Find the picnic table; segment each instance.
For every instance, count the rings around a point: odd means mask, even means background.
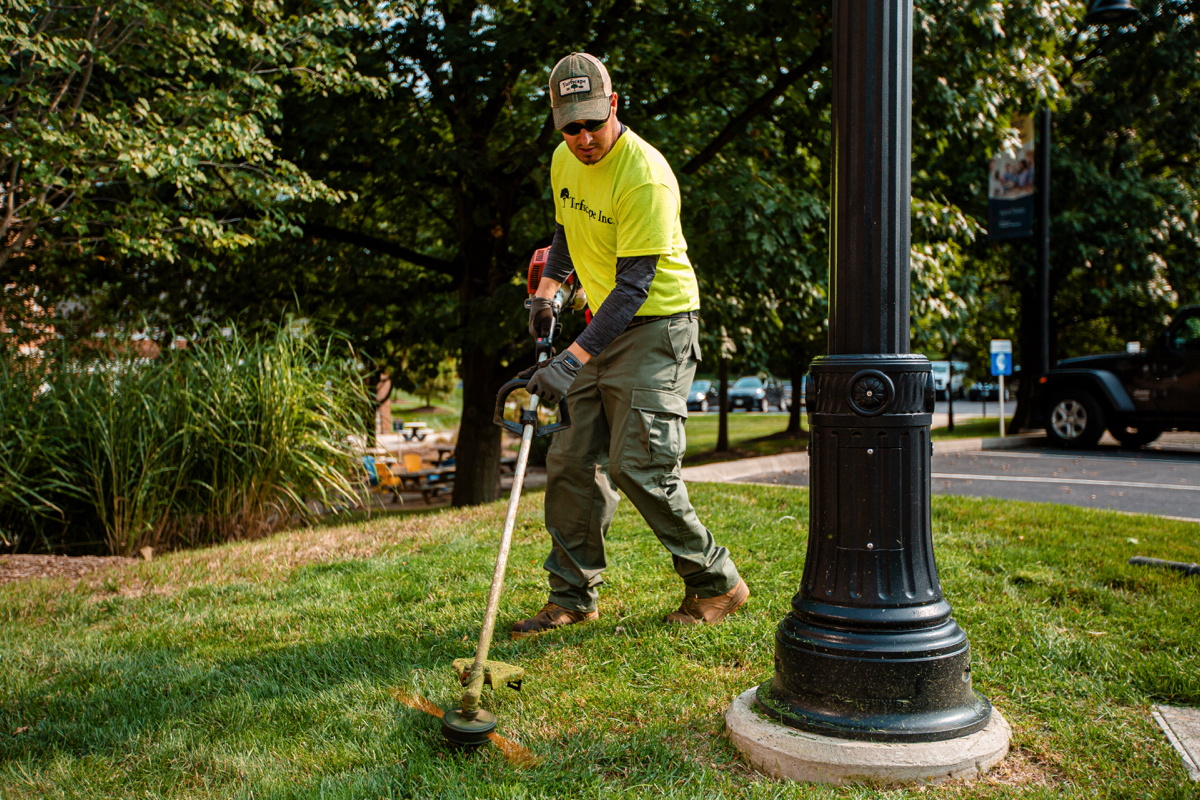
[[[412,422],[405,422],[400,425],[393,424],[393,428],[407,441],[423,441],[427,435],[434,432],[424,422],[418,421]]]
[[[403,489],[409,491],[419,491],[427,505],[440,494],[451,491],[454,485],[455,467],[442,465],[426,468],[422,462],[420,456],[414,453],[408,453],[403,455],[403,460],[392,473],[399,482]]]

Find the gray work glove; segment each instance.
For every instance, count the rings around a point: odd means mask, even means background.
[[[554,319],[551,299],[535,296],[530,299],[530,312],[528,329],[531,336],[535,338],[543,338],[550,334],[550,327],[553,323]]]
[[[519,377],[530,377],[526,387],[528,393],[537,395],[543,403],[549,406],[557,406],[567,394],[582,366],[581,362],[568,351],[522,372]]]

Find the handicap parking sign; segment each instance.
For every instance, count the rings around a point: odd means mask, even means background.
[[[1012,345],[1011,340],[1003,339],[993,339],[990,343],[991,376],[1007,376],[1012,374]]]

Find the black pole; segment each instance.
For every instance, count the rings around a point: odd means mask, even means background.
[[[949,360],[947,392],[948,410],[948,420],[947,431],[953,433],[955,429],[953,410],[953,375],[954,371],[953,362],[953,351],[950,352]]]
[[[792,727],[847,739],[890,741],[938,741],[982,730],[990,718],[991,705],[971,689],[969,644],[942,594],[933,553],[930,519],[930,432],[935,397],[929,361],[909,352],[909,266],[911,66],[912,0],[833,0],[833,207],[829,352],[810,366],[815,388],[809,407],[811,476],[809,537],[803,582],[777,632],[774,678],[757,689],[758,702],[766,713]]]
[[[1051,368],[1050,349],[1050,181],[1051,115],[1050,109],[1043,109],[1039,116],[1039,128],[1036,149],[1037,164],[1035,171],[1037,206],[1037,272],[1036,277],[1038,304],[1038,332],[1037,375],[1043,374]]]
[[[1050,109],[1043,109],[1038,117],[1039,127],[1036,149],[1035,186],[1037,210],[1037,258],[1036,287],[1038,307],[1036,369],[1030,373],[1034,379],[1051,369],[1050,326],[1050,180],[1051,116]]]
[[[716,449],[719,453],[729,450],[728,427],[728,375],[729,359],[723,351],[719,357],[718,390],[718,433]]]

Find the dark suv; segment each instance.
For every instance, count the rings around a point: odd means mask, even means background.
[[[729,387],[727,395],[727,410],[745,408],[749,411],[768,412],[770,405],[775,405],[785,412],[789,410],[792,399],[792,391],[790,382],[781,381],[768,374],[761,376],[743,376]]]
[[[1200,306],[1190,306],[1179,310],[1172,322],[1144,352],[1090,356],[1061,360],[1057,367],[1039,379],[1038,394],[1045,416],[1046,431],[1050,442],[1066,447],[1093,447],[1107,428],[1124,446],[1136,447],[1152,442],[1166,429],[1200,431]]]

